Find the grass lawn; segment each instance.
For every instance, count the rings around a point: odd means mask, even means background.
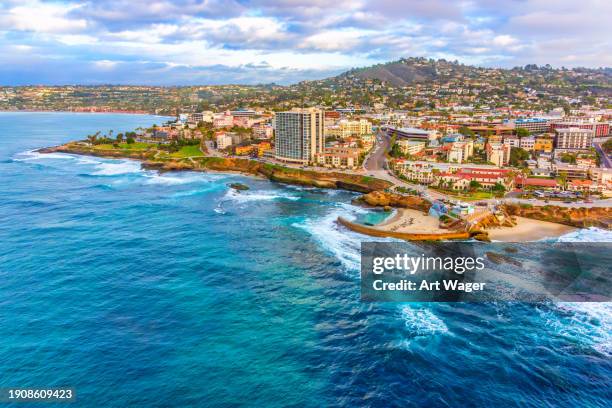
[[[116,148],[111,144],[102,144],[93,146],[95,149],[104,150],[122,149],[125,150],[133,150],[137,151],[141,150],[145,150],[150,147],[155,146],[150,144],[140,142],[136,142],[132,144],[122,143],[118,145],[120,147]]]
[[[450,196],[465,201],[474,201],[486,199],[495,198],[496,196],[491,192],[487,191],[465,192],[459,192],[453,191],[451,192],[447,190],[441,189],[436,189],[432,188],[432,190],[437,191]]]
[[[180,150],[171,154],[170,153],[170,157],[177,158],[184,158],[194,156],[204,156],[204,155],[200,150],[199,145],[190,145],[188,146],[182,146]]]

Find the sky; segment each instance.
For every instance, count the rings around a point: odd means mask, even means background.
[[[166,85],[290,83],[332,76],[354,67],[361,67],[412,56],[454,60],[471,65],[509,67],[534,63],[540,65],[597,67],[612,66],[612,30],[608,21],[612,13],[612,0],[377,0],[276,0],[203,0],[108,0],[86,1],[0,0],[0,85],[51,84],[103,84]]]

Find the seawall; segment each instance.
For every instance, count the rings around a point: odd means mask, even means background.
[[[376,237],[387,237],[396,238],[409,241],[434,241],[460,239],[469,239],[473,234],[464,231],[452,232],[448,232],[437,234],[404,233],[395,231],[386,231],[356,223],[354,223],[342,217],[338,217],[337,221],[342,225],[356,232]]]

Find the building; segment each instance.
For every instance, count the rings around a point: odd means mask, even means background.
[[[555,141],[555,148],[559,149],[580,150],[589,149],[592,145],[594,134],[593,130],[583,129],[575,127],[570,128],[560,128],[555,130],[556,134]]]
[[[337,125],[326,128],[326,135],[331,136],[343,138],[359,136],[372,133],[372,125],[368,120],[364,119],[351,121],[347,120],[343,120],[339,121]]]
[[[544,152],[549,153],[553,151],[554,144],[554,140],[552,137],[546,136],[539,136],[535,138],[534,150],[540,152]]]
[[[386,126],[385,129],[390,136],[395,136],[399,138],[414,139],[425,140],[429,140],[437,138],[437,132],[416,128],[399,128],[391,126]]]
[[[551,130],[556,131],[560,129],[575,128],[589,130],[593,132],[594,137],[603,137],[607,136],[611,134],[611,129],[610,123],[600,122],[592,122],[575,120],[573,121],[555,121],[551,123]]]
[[[234,118],[229,111],[225,111],[227,112],[216,114],[214,115],[213,120],[213,128],[217,129],[224,128],[231,128],[234,124]]]
[[[238,109],[240,110],[231,111],[230,114],[234,117],[250,117],[258,115],[258,112],[252,110],[248,110]]]
[[[253,125],[252,129],[253,131],[253,136],[257,139],[270,139],[273,135],[273,127],[267,123],[261,122]]]
[[[316,158],[316,162],[320,165],[327,167],[353,169],[359,165],[359,156],[361,152],[361,149],[348,147],[335,147],[331,148],[327,148],[321,153],[317,153]]]
[[[270,142],[268,141],[262,141],[255,145],[253,146],[256,146],[257,152],[258,157],[262,157],[265,153],[272,150],[273,148]]]
[[[255,146],[253,145],[247,145],[245,146],[236,146],[234,149],[234,154],[241,156],[242,155],[252,155],[253,151],[255,150]]]
[[[307,164],[315,161],[315,156],[319,153],[323,153],[325,137],[324,126],[324,115],[322,110],[314,108],[308,108],[304,109],[296,108],[291,111],[276,113],[275,124],[275,157],[279,160],[296,163]]]
[[[448,162],[455,163],[462,163],[469,159],[473,155],[474,149],[474,145],[473,141],[469,140],[470,141],[457,142],[453,143],[448,153]]]
[[[598,184],[591,180],[584,180],[577,179],[571,180],[567,183],[567,190],[571,191],[589,193],[602,193],[604,189],[603,185]]]
[[[372,134],[364,134],[366,135],[362,135],[360,139],[363,145],[363,148],[367,150],[371,149],[374,145],[376,140],[376,137]]]
[[[514,147],[516,148],[520,147],[520,138],[517,136],[511,135],[513,136],[505,136],[503,139],[503,143],[510,146],[510,147]]]
[[[232,138],[231,136],[226,134],[227,133],[218,133],[216,136],[216,141],[217,149],[221,149],[219,150],[225,149],[231,146],[232,144]]]
[[[214,114],[212,111],[205,111],[197,113],[192,113],[188,115],[188,122],[194,123],[198,123],[203,122],[211,123],[213,122]]]
[[[426,142],[418,140],[401,140],[396,143],[403,155],[415,155],[423,151],[426,146]]]
[[[444,185],[453,190],[467,190],[470,186],[471,182],[478,182],[483,188],[490,189],[498,184],[504,186],[505,190],[510,190],[514,185],[514,180],[511,176],[510,170],[504,169],[493,169],[471,168],[462,168],[455,173],[441,173],[437,181],[439,185],[444,186]]]
[[[509,163],[511,147],[507,145],[499,143],[487,143],[486,147],[487,161],[492,163],[499,167],[503,167]]]
[[[530,136],[528,137],[524,137],[520,139],[519,147],[525,150],[529,151],[533,151],[535,147],[536,140],[534,136]]]
[[[557,189],[559,186],[555,179],[546,178],[528,177],[523,177],[519,176],[515,178],[515,183],[517,187],[522,188],[527,188],[550,189]]]
[[[521,128],[527,129],[531,133],[544,133],[550,131],[550,124],[548,119],[538,118],[528,118],[524,119],[516,119],[514,123],[516,129]]]
[[[581,167],[574,165],[562,163],[555,163],[553,166],[553,170],[557,176],[562,176],[562,175],[566,176],[568,180],[575,179],[584,179],[588,178],[589,174],[589,168]]]

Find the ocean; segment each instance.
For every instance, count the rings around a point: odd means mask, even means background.
[[[377,217],[351,203],[355,193],[289,186],[233,174],[165,173],[141,170],[138,162],[58,154],[41,155],[32,150],[84,137],[98,130],[126,131],[166,120],[148,115],[45,113],[0,113],[0,387],[74,387],[78,407],[254,406],[477,407],[502,406],[611,406],[612,306],[604,303],[368,304],[359,301],[359,242],[372,239],[347,231],[335,223],[336,217]],[[612,242],[610,232],[590,228],[564,236],[562,240]],[[235,181],[247,184],[251,189],[237,194],[226,185]]]

